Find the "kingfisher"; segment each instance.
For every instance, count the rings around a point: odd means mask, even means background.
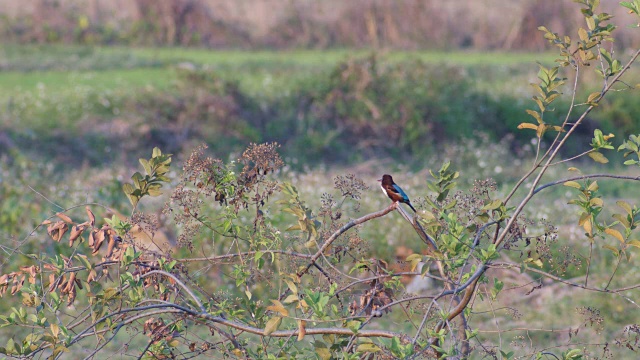
[[[415,213],[417,211],[410,202],[409,198],[406,194],[398,185],[394,183],[392,176],[385,173],[382,178],[378,180],[381,184],[382,191],[394,202],[399,202],[407,204]]]

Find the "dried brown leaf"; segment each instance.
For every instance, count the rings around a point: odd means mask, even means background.
[[[62,220],[67,223],[73,223],[72,219],[65,214],[63,213],[57,213],[56,216]]]
[[[70,306],[74,301],[76,297],[76,289],[77,288],[73,287],[72,288],[68,295],[68,299],[67,306]]]
[[[99,250],[105,240],[105,235],[106,235],[104,230],[98,230],[94,236],[94,241],[92,255],[95,255]]]
[[[71,272],[69,276],[69,280],[66,283],[66,285],[62,290],[63,293],[71,292],[75,287],[76,272]]]
[[[95,226],[95,217],[93,213],[88,206],[86,207],[85,208],[89,219],[89,223],[91,227]]]
[[[109,238],[107,252],[106,257],[109,258],[112,256],[116,241],[116,238],[114,234],[110,232],[109,234]]]
[[[76,226],[72,226],[69,239],[69,246],[72,247],[75,240],[79,238],[85,230],[85,226],[81,225],[74,225]]]
[[[88,246],[92,248],[95,242],[95,232],[96,234],[98,230],[93,229],[89,234],[88,239]]]
[[[301,341],[304,337],[306,334],[306,321],[302,320],[298,320],[298,330],[299,330],[298,334],[297,341]]]
[[[50,283],[48,291],[49,293],[54,291],[56,287],[56,278],[54,274],[52,272],[49,276],[49,283]]]
[[[13,295],[22,288],[23,285],[26,277],[27,276],[23,275],[21,276],[15,276],[14,278],[13,285],[11,291],[11,295]]]
[[[59,221],[57,222],[49,225],[47,229],[48,233],[51,237],[54,240],[58,242],[60,241],[68,229],[68,224],[63,221]]]
[[[97,272],[93,269],[89,271],[89,274],[86,281],[89,283],[96,280],[97,276]]]

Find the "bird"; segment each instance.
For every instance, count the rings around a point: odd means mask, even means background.
[[[392,176],[388,174],[384,174],[380,180],[382,190],[392,201],[397,202],[405,203],[415,212],[417,211],[412,205],[407,195],[398,185],[394,183]]]

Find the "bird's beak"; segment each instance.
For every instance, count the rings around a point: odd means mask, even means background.
[[[379,182],[380,182],[383,180],[381,179],[376,180]]]

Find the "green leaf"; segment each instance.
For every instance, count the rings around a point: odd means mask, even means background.
[[[483,210],[494,210],[498,208],[502,205],[502,201],[503,200],[497,199],[485,205],[480,209]]]

